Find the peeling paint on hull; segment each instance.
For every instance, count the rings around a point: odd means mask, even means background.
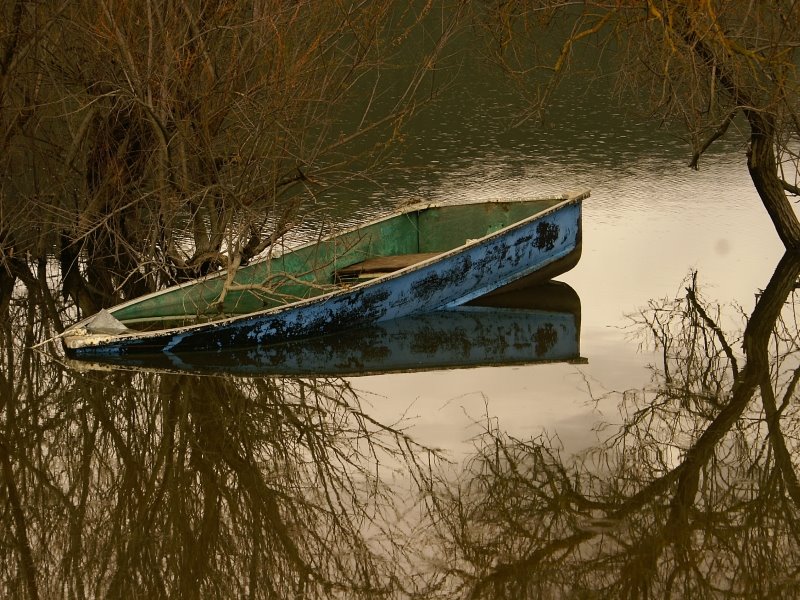
[[[520,292],[501,295],[488,306],[474,305],[410,316],[354,329],[347,332],[284,343],[178,354],[164,353],[106,356],[88,364],[82,363],[77,367],[100,369],[114,368],[235,375],[280,375],[285,376],[320,375],[343,376],[504,365],[524,365],[565,361],[580,362],[580,300],[572,288],[560,282],[549,282]]]
[[[151,332],[116,335],[88,335],[76,325],[72,337],[68,331],[63,340],[67,354],[75,358],[159,351],[177,353],[280,343],[308,337],[325,335],[369,324],[457,306],[521,280],[534,280],[538,273],[551,277],[557,274],[552,267],[557,265],[569,268],[576,262],[581,250],[581,201],[584,195],[563,202],[539,215],[510,226],[429,260],[359,285],[281,307],[206,324]]]

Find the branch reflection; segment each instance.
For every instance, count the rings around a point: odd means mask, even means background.
[[[515,439],[494,425],[478,440],[478,453],[458,476],[440,467],[436,453],[415,443],[403,426],[375,421],[346,381],[334,378],[197,376],[188,374],[106,371],[83,375],[68,371],[30,347],[59,329],[55,302],[29,302],[37,278],[3,294],[0,351],[0,587],[5,597],[32,598],[148,597],[293,598],[335,597],[502,598],[796,597],[800,591],[800,483],[797,476],[800,451],[800,332],[797,322],[799,257],[786,255],[761,295],[739,334],[732,334],[728,312],[703,298],[693,278],[680,299],[653,303],[634,318],[634,328],[661,357],[649,390],[621,394],[622,424],[608,440],[578,457],[563,457],[556,438]],[[424,515],[416,504],[420,489],[430,491]]]
[[[800,454],[800,415],[797,388],[800,377],[800,339],[795,288],[800,268],[800,256],[788,255],[781,260],[739,337],[723,332],[724,311],[700,297],[695,280],[690,281],[684,298],[652,304],[634,319],[637,330],[662,354],[651,391],[622,394],[623,425],[607,442],[576,458],[562,458],[557,441],[543,436],[532,440],[514,439],[491,426],[478,442],[478,451],[457,485],[442,482],[430,499],[438,518],[436,530],[440,553],[459,557],[454,566],[445,567],[451,585],[471,598],[598,598],[796,597],[800,588],[800,487],[797,474]]]
[[[0,584],[4,597],[251,598],[375,597],[410,591],[415,579],[409,572],[408,533],[392,483],[427,479],[437,454],[415,444],[399,425],[384,425],[370,417],[346,382],[336,379],[292,379],[205,377],[116,372],[82,375],[63,370],[48,357],[31,350],[32,343],[48,335],[45,318],[23,298],[9,299],[3,321],[0,422]]]

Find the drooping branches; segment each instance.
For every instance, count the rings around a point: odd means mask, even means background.
[[[676,122],[684,126],[692,146],[691,167],[697,168],[701,157],[718,140],[730,137],[737,115],[743,116],[747,133],[742,141],[748,143],[747,164],[752,180],[781,240],[788,249],[800,249],[800,223],[785,193],[797,193],[800,98],[800,81],[796,67],[800,50],[800,8],[796,2],[748,3],[726,0],[693,3],[670,0],[632,0],[617,3],[587,2],[580,5],[554,1],[518,0],[488,6],[485,19],[497,44],[495,54],[520,81],[540,111],[546,107],[555,86],[572,71],[599,75],[610,72],[616,77],[618,94],[639,100],[644,110],[660,122]]]
[[[235,256],[242,264],[264,251],[308,212],[300,207],[320,189],[363,176],[376,167],[403,122],[422,100],[417,92],[458,19],[458,1],[440,31],[440,38],[420,46],[411,31],[426,19],[433,7],[398,7],[393,1],[329,3],[258,0],[254,2],[130,2],[126,0],[84,0],[61,3],[6,2],[0,15],[0,177],[0,231],[8,232],[4,242],[19,255],[67,254],[66,292],[85,311],[162,285],[230,265]],[[392,80],[386,90],[377,83]]]

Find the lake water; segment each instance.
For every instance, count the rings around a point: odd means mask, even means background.
[[[605,403],[602,413],[592,400],[611,391],[637,390],[649,384],[651,356],[631,337],[629,315],[645,307],[651,299],[672,298],[679,294],[693,270],[711,299],[724,304],[738,303],[747,313],[753,308],[757,291],[765,286],[784,250],[748,177],[743,147],[730,142],[703,159],[699,172],[687,168],[689,149],[676,132],[662,131],[634,115],[617,112],[608,97],[590,92],[559,100],[544,128],[529,123],[510,130],[510,107],[518,106],[510,91],[471,87],[458,96],[462,101],[437,106],[422,123],[407,155],[416,169],[390,179],[390,192],[377,192],[359,213],[379,213],[387,203],[415,198],[438,201],[530,196],[589,188],[593,194],[584,204],[584,250],[580,265],[558,279],[571,285],[581,298],[581,353],[589,362],[580,366],[557,364],[359,378],[352,385],[375,397],[374,409],[379,413],[399,406],[417,416],[415,431],[430,444],[469,453],[471,435],[486,412],[498,418],[502,427],[516,435],[531,435],[544,430],[557,434],[570,450],[592,442],[592,428],[604,418],[614,419],[615,402]]]
[[[362,220],[414,199],[441,200],[519,197],[587,188],[593,193],[584,204],[584,254],[578,266],[561,277],[581,298],[580,355],[587,360],[333,378],[220,377],[151,373],[75,371],[38,354],[10,360],[4,377],[4,433],[0,444],[2,531],[0,587],[13,597],[164,597],[378,597],[473,598],[760,597],[793,597],[798,590],[798,519],[796,379],[798,336],[791,285],[796,279],[792,264],[774,273],[783,251],[748,177],[743,148],[729,142],[707,155],[697,173],[687,168],[688,151],[676,136],[611,108],[607,97],[598,92],[562,97],[543,129],[530,122],[509,130],[513,94],[488,76],[463,84],[416,121],[397,163],[404,168],[381,180],[384,187],[324,200],[339,219]],[[741,329],[751,312],[757,341],[771,330],[768,368],[742,350]],[[642,312],[669,352],[647,345],[630,316]],[[682,297],[695,270],[706,304],[668,303]],[[784,308],[781,315],[753,313],[758,298]],[[6,341],[26,339],[22,330],[6,329]],[[718,321],[729,346],[709,322]],[[715,304],[730,306],[718,318]]]

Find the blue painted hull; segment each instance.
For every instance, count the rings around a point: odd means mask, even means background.
[[[581,196],[562,203],[543,213],[424,262],[362,284],[284,306],[207,324],[142,333],[126,333],[119,335],[88,335],[76,324],[73,335],[68,331],[64,337],[67,354],[76,358],[146,352],[178,353],[281,343],[293,340],[329,334],[365,325],[453,307],[517,282],[548,278],[569,268],[577,262],[581,249]]]
[[[108,355],[96,359],[95,369],[110,366],[159,371],[241,375],[320,376],[343,376],[504,365],[526,365],[545,362],[582,361],[579,348],[580,326],[580,301],[573,289],[564,283],[548,282],[538,286],[492,298],[489,305],[470,305],[391,320],[337,334],[277,344],[177,354],[160,352],[152,354]]]

